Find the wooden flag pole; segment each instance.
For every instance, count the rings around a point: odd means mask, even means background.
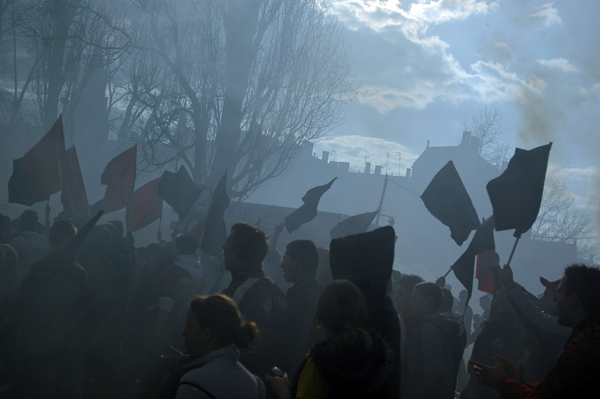
[[[514,245],[510,255],[509,259],[507,263],[507,265],[510,265],[511,262],[516,249],[518,243],[520,239],[520,235],[519,237],[517,237]]]

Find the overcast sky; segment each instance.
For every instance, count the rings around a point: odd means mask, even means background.
[[[334,11],[344,26],[353,79],[359,87],[355,98],[348,106],[345,122],[320,143],[316,150],[335,150],[335,160],[351,162],[354,170],[364,168],[365,150],[371,163],[388,165],[389,172],[404,171],[423,150],[430,139],[432,146],[457,144],[463,121],[484,107],[500,109],[505,142],[527,149],[554,141],[550,159],[549,180],[563,180],[581,203],[587,203],[600,193],[599,131],[600,111],[600,0],[566,0],[550,2],[531,0],[443,0],[435,1],[331,0]],[[398,166],[398,152],[402,152],[402,164]]]

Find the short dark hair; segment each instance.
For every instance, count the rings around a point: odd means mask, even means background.
[[[443,299],[440,305],[440,312],[444,312],[452,310],[454,302],[454,298],[451,291],[448,289],[442,286],[441,290]]]
[[[268,252],[268,240],[266,235],[262,229],[244,222],[235,222],[232,227],[229,238],[231,244],[234,251],[236,251],[238,259],[249,266],[261,265]]]
[[[414,287],[414,286],[425,281],[423,278],[417,275],[411,274],[402,274],[398,281],[398,286],[409,287],[411,291]]]
[[[443,299],[442,292],[440,287],[434,283],[430,282],[424,282],[417,284],[413,287],[413,291],[418,289],[420,293],[424,298],[432,298],[432,303],[437,312],[438,308],[439,309]]]
[[[75,226],[70,222],[66,220],[59,220],[54,222],[50,229],[48,240],[48,243],[53,247],[60,247],[67,244],[69,242],[76,236],[77,230]]]
[[[182,255],[195,255],[197,250],[197,242],[191,237],[187,235],[179,235],[175,237],[174,245],[176,249],[180,249]]]
[[[25,210],[20,217],[20,229],[23,231],[34,231],[37,225],[38,221],[38,213],[33,210]]]
[[[294,259],[298,259],[301,261],[303,270],[311,275],[316,275],[319,259],[319,254],[316,246],[313,241],[305,239],[300,239],[291,242],[286,246],[286,250],[290,257]]]
[[[583,309],[589,317],[596,319],[600,319],[600,269],[582,264],[574,264],[566,267],[564,275],[568,278],[566,278],[565,290],[566,294],[570,294],[576,292],[581,302]]]

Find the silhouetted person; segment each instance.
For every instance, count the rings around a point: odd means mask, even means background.
[[[286,296],[288,301],[286,343],[284,362],[282,368],[293,375],[304,360],[310,348],[319,341],[319,336],[314,324],[314,320],[318,299],[321,292],[321,288],[316,279],[316,274],[319,258],[315,244],[309,240],[296,240],[288,243],[281,265],[283,272],[286,281],[295,285],[287,290]]]
[[[262,264],[268,250],[268,242],[265,233],[260,229],[247,223],[237,222],[232,226],[231,231],[223,248],[224,263],[225,269],[233,274],[230,286],[222,292],[233,299],[245,320],[256,322],[261,332],[261,341],[252,353],[241,353],[240,362],[252,373],[261,376],[266,375],[272,367],[281,364],[285,332],[286,302],[285,295],[275,283],[265,275]]]
[[[392,380],[384,397],[398,398],[400,392],[401,332],[400,323],[392,301],[388,294],[389,283],[391,278],[394,258],[395,240],[395,231],[390,225],[369,232],[338,238],[331,241],[330,248],[330,265],[334,279],[347,279],[357,285],[363,294],[368,313],[367,327],[376,330],[390,346],[394,353],[394,371]]]
[[[169,368],[172,374],[161,391],[160,399],[173,398],[181,399],[218,398],[265,399],[265,386],[260,378],[250,373],[239,361],[240,350],[245,349],[261,335],[255,323],[244,321],[237,307],[231,298],[221,294],[209,296],[197,296],[190,302],[182,334],[185,340],[187,355],[177,352],[161,358],[162,362]]]
[[[17,286],[19,287],[28,274],[33,263],[41,259],[50,252],[50,247],[44,237],[36,231],[38,223],[38,216],[36,212],[32,210],[25,210],[20,217],[19,228],[19,233],[10,241],[10,245],[19,253],[19,263],[17,271]]]
[[[408,335],[411,333],[414,320],[414,317],[411,310],[410,303],[412,299],[412,292],[415,285],[424,282],[423,278],[417,275],[403,274],[398,281],[395,299],[396,299],[397,309],[403,321]]]
[[[558,321],[560,325],[574,329],[555,366],[541,381],[534,385],[523,381],[523,370],[504,358],[495,357],[496,365],[492,366],[473,361],[479,381],[498,390],[502,398],[573,398],[594,397],[600,377],[600,302],[600,269],[579,264],[568,266],[560,283],[556,300],[558,307]]]
[[[80,332],[82,315],[86,301],[86,272],[81,266],[64,257],[54,255],[58,253],[74,238],[77,229],[67,220],[59,220],[52,225],[48,239],[51,249],[50,255],[32,265],[31,271],[23,283],[18,304],[19,319],[16,358],[15,398],[81,398],[83,394],[83,358],[84,348]]]
[[[394,378],[393,351],[375,330],[361,328],[366,324],[368,316],[365,302],[359,288],[347,280],[336,280],[324,288],[318,302],[315,323],[325,331],[327,340],[314,346],[309,355],[297,372],[291,387],[287,375],[282,378],[268,376],[264,378],[272,384],[273,391],[282,399],[293,398],[327,398],[331,399],[352,398],[360,399],[383,398],[389,396],[389,388]]]
[[[405,361],[402,367],[402,398],[409,399],[449,399],[454,397],[454,390],[456,378],[455,348],[458,349],[459,331],[459,323],[448,319],[438,313],[442,302],[442,293],[440,287],[433,283],[423,282],[414,286],[410,305],[415,319],[413,327],[408,339],[407,350]]]

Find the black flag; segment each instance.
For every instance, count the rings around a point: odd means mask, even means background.
[[[467,304],[473,292],[474,269],[476,256],[487,251],[495,250],[494,229],[494,217],[492,216],[483,222],[475,233],[472,240],[467,249],[461,256],[452,266],[451,268],[457,278],[463,285],[467,289],[468,293]]]
[[[471,230],[477,229],[480,224],[477,214],[470,197],[452,161],[449,161],[434,177],[421,196],[423,202],[430,213],[444,224],[450,228],[451,236],[456,243],[460,245],[468,238]]]
[[[317,214],[317,208],[321,197],[331,186],[337,177],[324,185],[315,187],[309,190],[301,200],[305,203],[285,218],[285,226],[289,233],[291,233],[299,228],[301,225],[309,222],[315,218]]]
[[[529,151],[517,148],[506,169],[500,176],[488,182],[486,187],[492,206],[497,231],[515,229],[514,237],[519,237],[531,228],[536,219],[540,209],[549,155],[552,143],[535,148]]]
[[[217,256],[220,252],[227,238],[227,232],[224,217],[225,212],[230,203],[230,199],[227,193],[226,183],[227,175],[227,170],[217,185],[213,193],[210,208],[206,219],[206,223],[202,237],[201,244],[201,249],[205,252],[213,256]]]
[[[369,212],[357,215],[344,219],[331,229],[330,233],[331,239],[353,235],[366,232],[366,231],[379,211],[375,211],[373,212]]]
[[[185,167],[182,165],[176,173],[165,171],[158,187],[158,195],[168,204],[172,207],[182,220],[186,216],[200,195],[204,187],[198,188],[192,179]]]

